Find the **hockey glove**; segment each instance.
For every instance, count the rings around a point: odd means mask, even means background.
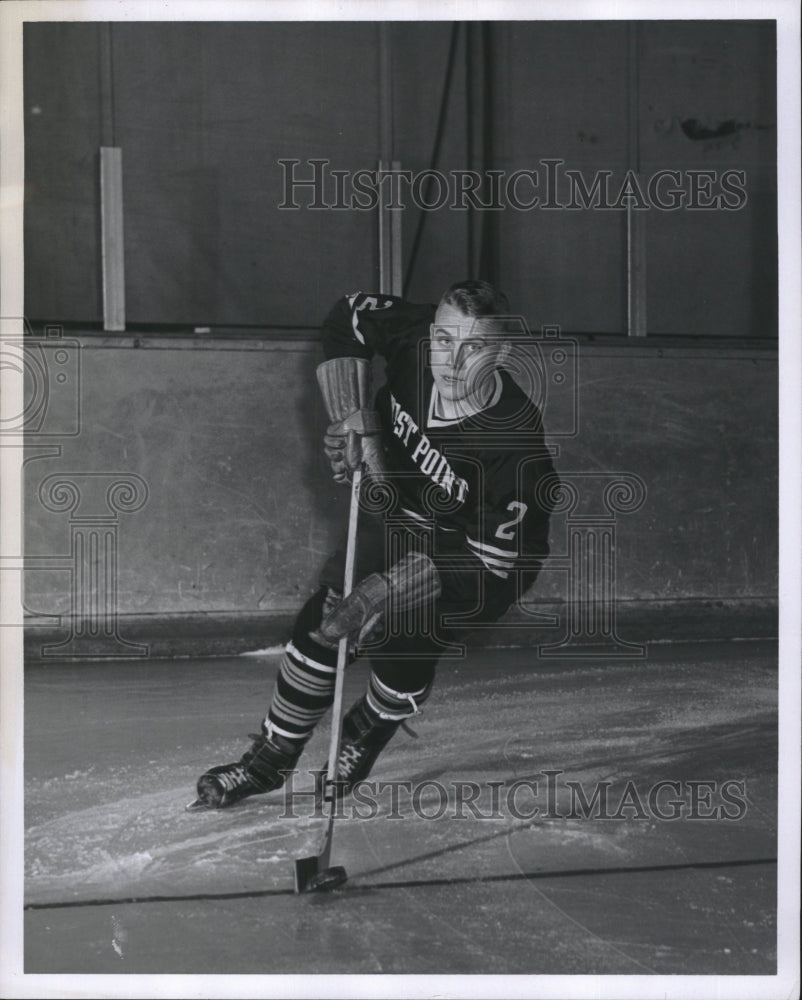
[[[375,411],[364,409],[353,413],[343,420],[329,426],[324,437],[324,449],[332,469],[336,482],[349,482],[352,471],[364,464],[368,472],[379,476],[384,469],[383,450],[381,442],[379,417]]]
[[[383,470],[380,420],[377,413],[371,407],[371,362],[359,357],[337,357],[322,363],[315,371],[330,422],[324,440],[324,448],[337,482],[347,482],[353,471],[364,464],[369,472],[379,476]]]
[[[354,643],[364,645],[380,636],[384,629],[389,615],[417,608],[440,596],[441,584],[436,566],[427,555],[412,552],[384,573],[374,573],[362,580],[321,623],[319,635],[328,646],[347,635]]]

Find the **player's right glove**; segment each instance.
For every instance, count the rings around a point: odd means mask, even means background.
[[[311,635],[324,645],[334,646],[343,636],[348,636],[352,641],[364,645],[381,635],[389,615],[406,612],[429,603],[441,595],[441,583],[438,571],[432,560],[423,553],[411,552],[385,572],[372,574],[360,581],[346,598],[325,615],[318,631]]]

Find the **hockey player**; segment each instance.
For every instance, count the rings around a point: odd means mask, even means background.
[[[369,775],[374,762],[404,720],[417,713],[431,693],[437,663],[446,647],[462,640],[476,621],[495,622],[531,584],[548,549],[548,509],[536,495],[537,482],[554,471],[543,437],[540,411],[505,369],[523,324],[510,316],[506,297],[484,281],[465,281],[450,287],[437,306],[413,304],[393,296],[357,293],[339,300],[323,323],[324,390],[336,394],[345,417],[327,429],[325,447],[335,479],[344,483],[357,466],[366,470],[366,493],[380,489],[385,510],[372,514],[367,498],[360,516],[355,587],[343,601],[344,552],[335,552],[322,571],[319,589],[301,609],[285,651],[262,730],[238,762],[211,768],[197,781],[198,807],[222,808],[251,795],[279,789],[333,699],[338,640],[347,634],[372,665],[365,694],[345,713],[337,773],[339,795]],[[385,358],[386,381],[371,403],[348,376],[350,367],[369,362],[376,352]]]

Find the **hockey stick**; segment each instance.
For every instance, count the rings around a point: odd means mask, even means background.
[[[330,862],[336,804],[335,786],[342,729],[342,707],[345,670],[348,662],[349,638],[345,636],[339,640],[335,680],[330,743],[324,801],[329,806],[326,830],[319,854],[295,860],[295,893],[333,889],[342,884],[348,879],[344,866],[330,866]],[[352,474],[343,592],[344,599],[349,595],[353,587],[355,571],[356,539],[362,470],[358,467]]]

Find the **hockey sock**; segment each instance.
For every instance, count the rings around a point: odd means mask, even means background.
[[[429,696],[433,685],[431,681],[416,691],[402,692],[395,690],[380,680],[374,670],[370,677],[366,699],[368,707],[380,718],[391,721],[401,721],[416,714]]]
[[[337,651],[323,646],[311,639],[309,633],[319,625],[328,591],[324,587],[310,599],[298,615],[291,639],[285,649],[268,713],[264,721],[267,733],[275,732],[287,739],[301,743],[306,741],[333,701],[337,656]]]

